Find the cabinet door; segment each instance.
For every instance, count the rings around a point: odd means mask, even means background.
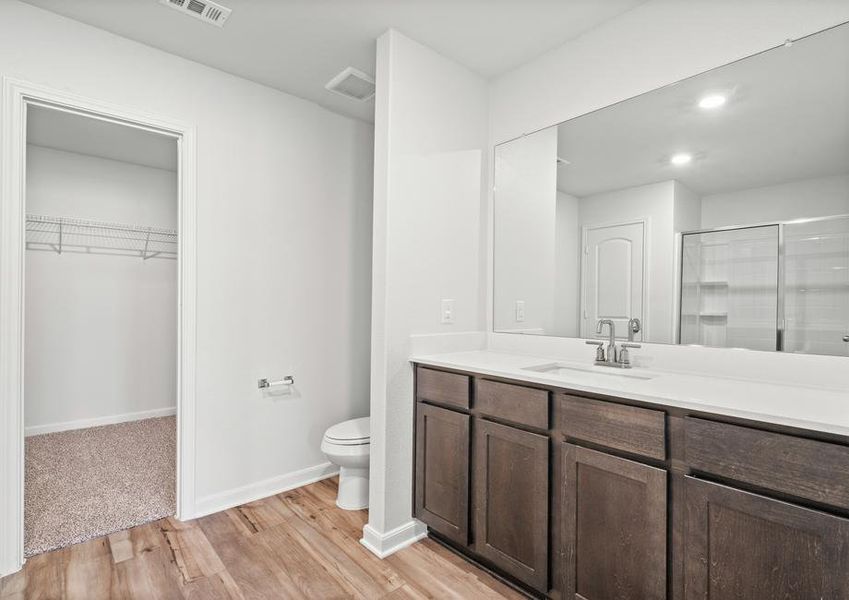
[[[469,465],[470,417],[465,414],[417,402],[415,507],[416,517],[437,532],[461,544],[467,544],[469,531]]]
[[[475,419],[474,480],[476,493],[475,514],[476,533],[475,548],[477,552],[507,573],[541,591],[548,590],[548,513],[549,437],[479,419]]]
[[[587,600],[661,600],[666,598],[667,533],[667,472],[661,469],[569,444],[564,444],[563,459],[563,582],[564,598]]]
[[[796,600],[849,598],[849,520],[725,486],[687,477],[686,482],[687,512],[687,529],[685,545],[685,599],[690,600],[734,600],[745,598]]]

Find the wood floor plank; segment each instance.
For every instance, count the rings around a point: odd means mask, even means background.
[[[187,600],[246,600],[238,586],[226,570],[204,578],[195,580],[185,585],[182,590],[183,596]]]
[[[64,564],[68,549],[62,549],[50,553],[30,557],[26,563],[26,588],[25,597],[33,600],[65,598],[64,581]]]
[[[411,600],[434,599],[518,599],[524,596],[431,540],[424,540],[381,561],[359,543],[368,511],[344,511],[335,506],[336,480],[330,479],[188,522],[166,519],[30,558],[21,572],[0,580],[0,600],[53,600],[114,598],[132,600],[247,600],[319,598],[323,600],[362,599]]]
[[[297,597],[301,592],[285,571],[285,567],[265,546],[250,538],[253,534],[246,536],[241,520],[234,520],[229,513],[218,513],[198,519],[198,523],[238,587],[247,598],[260,600],[287,597]]]
[[[227,513],[234,513],[244,523],[250,532],[255,533],[280,524],[283,522],[283,518],[270,506],[266,500],[261,500],[242,505],[228,510]]]
[[[388,579],[374,577],[367,569],[373,558],[362,554],[352,556],[343,550],[343,546],[350,546],[350,540],[333,535],[333,529],[319,531],[297,513],[275,499],[279,511],[287,517],[285,523],[280,527],[287,527],[296,532],[302,541],[303,546],[316,562],[322,565],[353,598],[371,599],[380,597],[400,586],[400,581],[393,582]]]
[[[498,581],[475,567],[473,571],[459,567],[438,552],[441,548],[437,543],[430,540],[423,541],[390,556],[385,559],[399,572],[409,585],[424,595],[436,598],[454,598],[458,599],[469,598],[491,599],[512,598],[518,599],[525,597],[511,589],[496,591],[489,580]],[[438,573],[437,578],[432,575]]]
[[[305,520],[330,531],[335,535],[341,535],[358,542],[361,538],[363,526],[367,523],[367,511],[347,511],[336,508],[334,504],[329,505],[318,497],[306,492],[299,494],[293,494],[289,493],[277,496],[276,500],[282,503],[289,509],[300,515]]]
[[[132,543],[133,552],[133,556],[138,556],[144,553],[152,551],[160,547],[165,544],[165,539],[159,526],[159,522],[155,522],[135,527],[129,530]]]
[[[130,530],[124,530],[109,535],[108,540],[113,562],[116,564],[133,558],[134,554],[133,542]]]
[[[64,585],[66,598],[73,600],[109,600],[112,590],[112,565],[111,554],[98,554],[92,557],[71,552],[65,565],[64,574],[65,581]]]
[[[433,596],[428,596],[409,585],[405,584],[383,597],[383,600],[429,600]]]
[[[182,600],[183,596],[176,575],[180,574],[176,569],[166,548],[155,548],[136,556],[132,559],[115,565],[116,576],[113,581],[117,592],[126,594],[126,598],[135,599],[148,598],[158,600]]]
[[[202,531],[195,522],[180,522],[172,518],[160,520],[160,528],[163,533],[174,560],[185,582],[188,583],[214,575],[224,570],[224,566]]]
[[[22,569],[21,571],[1,579],[0,580],[0,599],[4,600],[20,598],[26,590],[27,586],[27,569]]]
[[[497,598],[525,598],[525,595],[518,592],[512,587],[453,552],[442,545],[432,540],[424,540],[421,548],[417,548],[417,550],[422,549],[441,557],[465,573],[469,577],[474,579],[495,592]]]
[[[277,495],[276,500],[281,503],[304,523],[311,527],[320,535],[333,540],[338,547],[376,582],[385,593],[402,586],[405,581],[384,561],[380,560],[359,543],[362,533],[362,526],[354,528],[349,527],[349,518],[341,513],[362,512],[364,525],[366,511],[343,511],[336,509],[327,510],[327,504],[322,504],[306,494],[290,495]]]
[[[321,564],[317,563],[309,552],[302,544],[301,538],[284,524],[257,533],[255,537],[261,541],[269,552],[277,558],[294,583],[300,596],[306,598],[322,598],[328,600],[350,598],[350,594],[343,589]]]

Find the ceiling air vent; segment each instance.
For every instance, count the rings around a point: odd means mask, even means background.
[[[375,83],[373,78],[365,73],[352,67],[348,67],[341,72],[325,85],[326,89],[337,94],[360,101],[366,101],[372,98],[375,94]]]
[[[207,0],[160,0],[160,3],[170,7],[178,11],[213,25],[221,28],[231,14],[231,9],[225,7]]]

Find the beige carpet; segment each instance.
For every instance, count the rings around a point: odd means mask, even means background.
[[[163,417],[119,424],[26,437],[25,502],[25,555],[31,556],[175,514],[176,417]]]

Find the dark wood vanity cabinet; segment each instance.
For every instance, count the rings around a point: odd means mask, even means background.
[[[470,415],[427,404],[421,404],[417,407],[415,475],[415,511],[417,518],[439,533],[460,544],[466,544],[469,540],[469,467]]]
[[[480,419],[475,421],[474,448],[475,527],[476,531],[474,548],[479,554],[511,575],[536,589],[546,591],[548,584],[549,437],[485,420]]]
[[[664,600],[667,596],[667,471],[659,468],[567,443],[562,446],[564,498],[562,509],[563,581],[563,597],[590,600]]]
[[[790,599],[849,599],[849,521],[829,514],[722,485],[687,477],[686,483],[685,600]]]
[[[416,376],[415,516],[427,524],[431,532],[460,552],[534,594],[562,600],[849,600],[849,439],[650,404],[597,396],[589,398],[570,391],[418,366]]]

